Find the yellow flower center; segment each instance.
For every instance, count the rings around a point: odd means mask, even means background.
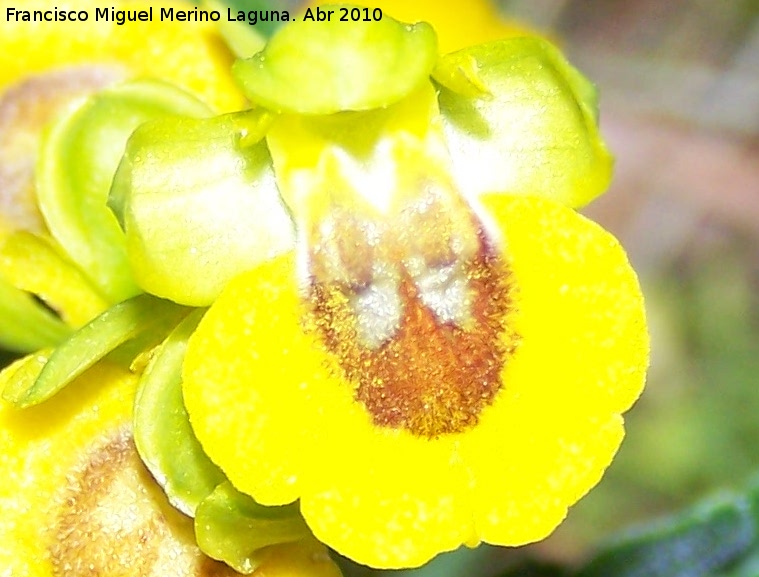
[[[415,435],[433,438],[443,434],[460,432],[475,425],[483,408],[491,404],[502,385],[500,374],[518,339],[509,332],[508,317],[514,303],[508,266],[489,240],[480,222],[460,197],[444,190],[428,190],[416,201],[403,204],[401,209],[373,218],[347,208],[335,208],[314,229],[310,251],[310,312],[306,328],[315,329],[355,390],[355,398],[364,405],[376,425],[408,430]]]

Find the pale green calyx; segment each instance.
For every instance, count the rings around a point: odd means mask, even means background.
[[[76,109],[65,115],[54,124],[43,143],[37,174],[37,192],[40,207],[50,231],[72,259],[81,267],[110,302],[116,303],[140,292],[130,274],[125,251],[123,235],[113,215],[106,205],[110,184],[124,150],[125,143],[134,129],[145,121],[179,114],[187,116],[207,116],[212,112],[192,95],[167,83],[155,81],[134,81],[103,90]]]
[[[263,50],[251,58],[236,62],[233,72],[242,89],[253,102],[274,111],[304,114],[328,114],[349,110],[365,110],[387,106],[403,98],[429,77],[437,58],[437,41],[435,31],[427,23],[404,24],[384,15],[378,20],[347,22],[339,20],[342,9],[355,7],[340,5],[325,5],[320,10],[332,13],[330,20],[314,21],[301,18],[285,26],[276,33]]]
[[[242,112],[205,120],[168,118],[143,125],[131,137],[113,183],[109,204],[117,215],[125,231],[128,258],[136,281],[146,291],[182,304],[197,306],[208,306],[232,277],[294,247],[294,225],[279,195],[266,145],[261,139],[267,127],[266,115],[255,112]]]
[[[611,178],[612,159],[599,134],[596,89],[583,75],[569,64],[557,48],[539,37],[522,37],[502,40],[469,48],[441,57],[433,73],[433,78],[440,86],[439,102],[455,180],[461,191],[473,197],[486,193],[522,194],[544,196],[573,207],[582,206],[605,191]]]

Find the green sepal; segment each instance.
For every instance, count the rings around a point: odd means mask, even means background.
[[[268,150],[262,139],[270,121],[268,112],[248,111],[206,119],[166,118],[142,125],[130,138],[113,182],[109,204],[119,216],[124,228],[129,262],[138,285],[147,292],[184,304],[195,306],[209,306],[232,277],[292,248],[295,241],[294,223],[279,194]]]
[[[181,372],[188,339],[197,326],[205,311],[197,310],[189,314],[171,333],[153,354],[139,382],[135,400],[133,423],[135,445],[145,465],[162,488],[172,505],[188,516],[193,517],[198,504],[226,479],[223,474],[206,456],[193,432],[183,402],[181,384]]]
[[[111,182],[129,136],[136,127],[148,120],[169,115],[207,116],[211,111],[193,96],[169,84],[155,81],[135,81],[103,90],[86,101],[81,107],[72,109],[55,123],[43,140],[37,171],[37,191],[40,208],[52,234],[70,256],[91,279],[112,304],[138,294],[139,289],[132,279],[127,261],[123,235],[114,216],[106,205]]]
[[[749,500],[742,496],[726,495],[701,503],[684,513],[648,526],[618,538],[608,545],[577,573],[575,577],[705,577],[739,559],[748,552],[756,536],[756,525]]]
[[[583,75],[569,64],[558,49],[540,37],[520,37],[506,39],[461,50],[441,57],[432,75],[440,87],[439,101],[456,181],[462,191],[473,198],[484,193],[524,194],[545,196],[572,207],[582,206],[605,191],[611,179],[613,161],[600,135],[598,127],[598,105],[596,89]]]
[[[436,91],[429,80],[401,101],[381,109],[349,112],[321,116],[283,115],[277,117],[267,135],[267,142],[272,156],[280,191],[306,233],[309,225],[319,219],[319,212],[333,204],[345,204],[358,214],[369,205],[384,209],[406,196],[422,193],[418,183],[435,173],[447,170],[448,157],[438,120],[439,116]]]
[[[118,304],[109,309],[77,331],[55,349],[36,378],[26,380],[22,383],[12,381],[3,391],[2,397],[19,408],[36,405],[50,398],[89,368],[126,342],[145,333],[153,335],[167,332],[189,312],[184,307],[143,294]]]
[[[392,104],[410,93],[428,78],[437,58],[437,39],[433,28],[425,23],[406,25],[384,15],[379,21],[344,22],[339,20],[342,8],[365,10],[354,5],[320,5],[318,10],[332,13],[330,20],[318,21],[305,20],[303,15],[277,31],[263,50],[249,59],[236,61],[232,72],[245,94],[254,102],[273,111],[306,114],[329,114],[341,111],[374,109]]]
[[[195,530],[198,545],[205,554],[215,559],[223,561],[242,574],[252,574],[261,563],[260,550],[267,546],[297,541],[309,537],[311,533],[300,514],[297,504],[273,507],[266,507],[258,504],[250,497],[239,492],[228,482],[223,482],[210,495],[201,502],[196,511]]]

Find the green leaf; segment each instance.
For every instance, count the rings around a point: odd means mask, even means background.
[[[573,207],[582,206],[605,191],[611,179],[612,159],[600,136],[597,124],[597,97],[595,87],[567,62],[559,50],[543,39],[536,37],[508,38],[441,56],[432,76],[441,85],[439,100],[457,184],[465,194],[475,197],[483,193],[528,194],[546,196]]]
[[[195,524],[196,537],[200,549],[210,557],[223,561],[240,573],[247,574],[254,572],[260,563],[259,552],[266,546],[297,541],[310,536],[310,532],[299,512],[297,504],[274,507],[266,507],[258,504],[250,497],[235,490],[228,481],[219,485],[214,492],[201,502],[196,511]]]
[[[756,537],[756,525],[748,499],[738,496],[724,496],[701,504],[682,514],[643,528],[636,532],[621,537],[606,547],[581,570],[575,577],[703,577],[728,565],[747,553]]]
[[[52,234],[70,256],[110,301],[115,303],[135,295],[139,290],[132,279],[127,261],[123,235],[114,216],[106,205],[112,179],[124,150],[125,143],[134,129],[147,120],[169,115],[206,116],[211,111],[193,96],[171,85],[155,81],[135,81],[104,90],[60,118],[43,140],[37,173],[37,193],[41,211]]]
[[[198,503],[213,492],[214,488],[225,480],[224,475],[205,455],[191,428],[183,402],[181,384],[181,371],[188,340],[205,312],[197,309],[183,320],[156,351],[141,378],[136,395],[134,413],[134,438],[137,449],[145,465],[163,489],[172,505],[188,516],[194,516]]]
[[[306,114],[328,114],[340,111],[373,109],[389,105],[403,98],[428,78],[437,57],[437,42],[434,30],[426,22],[408,26],[384,15],[379,21],[363,21],[364,12],[371,14],[373,9],[344,5],[325,5],[308,9],[299,19],[284,26],[271,39],[264,50],[249,59],[236,61],[233,73],[243,91],[252,101],[273,111]],[[342,10],[361,11],[362,21],[340,21]],[[330,18],[318,22],[319,14],[331,14]]]
[[[123,222],[129,262],[140,287],[153,294],[184,304],[195,306],[208,306],[232,277],[292,248],[295,240],[294,225],[277,189],[268,149],[262,139],[268,125],[268,114],[252,111],[205,119],[166,118],[141,126],[129,140],[126,152],[115,177],[109,202]]]
[[[24,387],[17,384],[7,387],[3,392],[3,398],[21,408],[32,406],[45,401],[119,346],[143,333],[155,334],[173,327],[187,313],[187,309],[148,295],[139,295],[134,298],[116,305],[99,316],[73,334],[54,351],[36,379],[27,381]]]

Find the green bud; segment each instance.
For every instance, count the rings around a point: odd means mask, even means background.
[[[262,139],[267,126],[267,116],[256,112],[244,112],[204,120],[167,118],[141,126],[131,138],[114,180],[110,202],[125,229],[128,258],[137,282],[145,291],[180,303],[196,306],[209,305],[232,277],[292,248],[294,244],[294,225],[277,189],[268,150]]]
[[[328,114],[340,111],[373,109],[389,105],[403,98],[428,78],[437,58],[437,40],[433,28],[425,23],[406,25],[384,15],[379,21],[340,22],[341,8],[355,8],[348,5],[325,5],[318,8],[324,12],[333,12],[328,20],[312,21],[302,18],[286,25],[275,33],[263,51],[248,59],[236,62],[233,72],[244,93],[254,102],[273,111],[306,114]]]
[[[69,255],[113,304],[140,292],[132,279],[127,262],[123,236],[114,216],[106,205],[111,182],[129,136],[136,127],[148,120],[174,114],[205,116],[210,112],[206,106],[189,94],[168,84],[151,81],[142,81],[124,84],[102,91],[57,121],[44,140],[38,168],[37,189],[40,207],[51,232]]]
[[[484,193],[529,194],[548,197],[573,207],[582,206],[606,190],[610,181],[613,161],[599,134],[596,90],[594,86],[566,61],[559,50],[540,37],[509,38],[443,55],[432,76],[441,86],[439,101],[452,160],[454,176],[460,189],[467,195],[476,196]]]

